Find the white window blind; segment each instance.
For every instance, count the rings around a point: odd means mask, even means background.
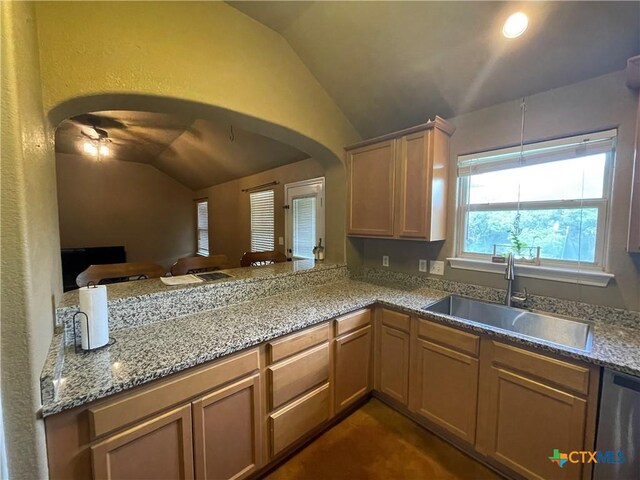
[[[208,200],[197,201],[197,255],[208,256],[209,254],[209,243],[208,220]]]
[[[458,177],[466,176],[502,170],[558,161],[610,152],[614,149],[617,130],[609,130],[555,140],[524,145],[521,152],[520,146],[466,155],[458,157]]]
[[[305,258],[310,259],[314,258],[313,249],[316,242],[316,197],[293,198],[293,256],[297,258]]]
[[[255,192],[250,194],[251,222],[251,251],[270,251],[274,249],[274,190],[266,190],[268,191]]]

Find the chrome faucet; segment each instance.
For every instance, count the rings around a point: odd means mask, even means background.
[[[512,306],[515,302],[521,306],[525,304],[528,299],[528,293],[525,287],[523,293],[517,294],[517,292],[513,292],[513,282],[515,279],[515,260],[514,255],[510,253],[507,259],[507,266],[505,272],[505,278],[507,281],[507,291],[505,299],[505,306]]]

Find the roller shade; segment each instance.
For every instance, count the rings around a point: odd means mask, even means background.
[[[274,190],[266,190],[268,191],[255,192],[250,194],[251,222],[251,251],[270,251],[274,249]]]
[[[551,162],[592,155],[611,152],[615,147],[615,142],[617,131],[614,129],[601,132],[549,141],[529,144],[524,146],[522,154],[520,146],[461,156],[458,157],[458,177],[485,173],[493,171]]]
[[[208,200],[197,201],[197,252],[199,255],[208,256],[209,254],[208,215]]]

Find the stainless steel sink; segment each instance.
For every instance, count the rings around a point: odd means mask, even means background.
[[[589,323],[567,318],[534,312],[492,303],[480,301],[452,295],[424,308],[428,311],[441,313],[523,335],[579,350],[588,351],[591,347],[591,339],[592,327]]]

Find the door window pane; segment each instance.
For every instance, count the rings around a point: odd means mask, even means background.
[[[293,256],[299,258],[306,258],[310,259],[314,257],[313,251],[316,241],[316,197],[307,197],[303,198],[294,198],[292,203],[293,225]]]

